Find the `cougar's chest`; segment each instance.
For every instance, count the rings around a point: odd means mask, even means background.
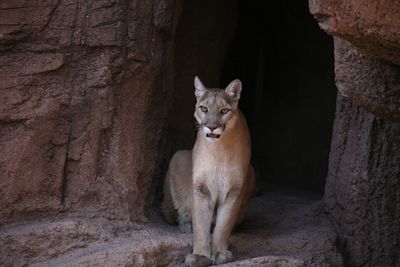
[[[203,153],[199,153],[193,157],[193,173],[194,183],[199,182],[207,185],[207,186],[214,196],[226,194],[234,185],[240,183],[244,176],[245,171],[242,164],[239,159],[234,153],[229,153],[222,151],[208,151]]]
[[[216,203],[218,201],[225,198],[228,193],[235,183],[235,180],[238,180],[239,176],[235,175],[233,171],[224,161],[216,160],[215,159],[209,160],[198,160],[194,166],[193,181],[195,187],[200,186],[206,188],[212,201]]]

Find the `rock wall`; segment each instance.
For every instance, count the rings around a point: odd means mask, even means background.
[[[400,151],[400,123],[387,121],[372,114],[343,97],[338,95],[337,107],[329,165],[329,170],[325,190],[325,198],[326,210],[338,228],[341,239],[340,247],[349,266],[398,266],[400,257],[399,243],[400,239]]]
[[[338,89],[351,100],[371,112],[390,119],[400,120],[400,85],[396,83],[399,79],[398,69],[400,64],[400,2],[388,0],[380,1],[356,0],[309,0],[310,11],[318,21],[321,28],[325,30],[330,34],[347,41],[354,47],[350,49],[342,49],[342,43],[336,43],[336,49],[342,50],[336,52],[336,70]],[[383,61],[368,60],[372,57]],[[352,77],[343,77],[347,75]]]
[[[321,28],[328,32],[328,33],[349,41],[359,49],[372,55],[390,62],[400,65],[400,2],[389,0],[376,1],[364,0],[309,0],[310,11],[318,21]]]
[[[166,128],[165,120],[173,90],[173,38],[182,3],[178,0],[144,1],[100,0],[80,1],[59,0],[31,1],[4,0],[0,4],[0,86],[1,94],[0,109],[0,224],[45,215],[69,213],[125,220],[144,220],[144,211],[152,195],[152,182],[163,142],[161,137]]]
[[[356,104],[381,117],[390,120],[400,121],[400,66],[389,62],[372,57],[362,52],[346,41],[337,38],[335,42],[335,71],[337,87],[341,94],[352,100]]]
[[[325,200],[326,210],[337,227],[340,238],[339,246],[342,250],[347,266],[398,266],[400,257],[400,180],[400,157],[398,152],[400,147],[400,60],[400,1],[371,1],[309,0],[310,10],[319,22],[320,26],[330,34],[335,35],[335,67],[336,83],[339,91],[329,164],[329,170],[325,190]]]

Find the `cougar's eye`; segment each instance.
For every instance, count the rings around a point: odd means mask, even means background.
[[[201,111],[205,113],[208,112],[208,108],[204,106],[201,106],[199,107]]]
[[[228,108],[224,108],[220,110],[220,113],[223,114],[227,114],[230,110]]]

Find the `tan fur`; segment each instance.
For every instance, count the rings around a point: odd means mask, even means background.
[[[233,81],[225,90],[219,89],[206,89],[196,76],[195,83],[197,100],[195,114],[196,119],[200,125],[193,151],[184,150],[176,152],[170,162],[169,167],[164,183],[164,201],[162,206],[164,215],[168,222],[173,223],[178,222],[181,230],[188,233],[193,222],[193,254],[189,254],[185,261],[188,266],[207,266],[212,263],[219,264],[232,260],[232,254],[228,249],[228,241],[233,227],[243,219],[245,209],[254,187],[254,171],[250,163],[251,145],[249,132],[245,118],[237,106],[241,90],[241,84],[239,80]],[[215,228],[211,239],[210,232],[213,219],[215,219]],[[216,133],[220,138],[209,138],[210,133]],[[223,109],[230,111],[222,115]],[[204,113],[204,107],[208,109]]]
[[[176,151],[171,160],[165,179],[163,188],[164,196],[164,200],[162,204],[163,213],[168,223],[174,224],[179,223],[179,226],[182,232],[192,232],[191,221],[191,217],[192,195],[191,191],[192,185],[192,152],[187,150]]]

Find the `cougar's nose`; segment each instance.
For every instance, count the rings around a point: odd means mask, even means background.
[[[215,125],[208,125],[207,127],[212,131],[216,129],[217,128],[219,127]]]

